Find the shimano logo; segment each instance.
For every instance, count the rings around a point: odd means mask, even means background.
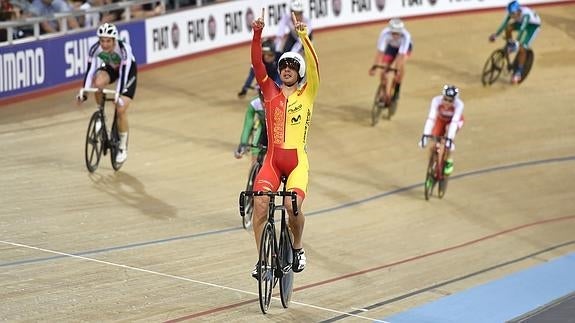
[[[65,61],[66,65],[65,76],[68,78],[84,74],[86,70],[90,47],[94,44],[98,42],[98,37],[95,36],[68,41],[64,44],[64,49]]]
[[[0,93],[10,91],[42,84],[44,83],[46,74],[44,49],[40,48],[28,49],[0,55]]]

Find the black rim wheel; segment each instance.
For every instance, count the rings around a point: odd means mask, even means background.
[[[94,172],[98,167],[99,163],[103,150],[103,134],[102,136],[103,128],[103,121],[102,123],[100,112],[96,111],[92,116],[89,123],[86,135],[85,150],[85,161],[87,169],[91,172]],[[97,127],[98,122],[101,126]]]

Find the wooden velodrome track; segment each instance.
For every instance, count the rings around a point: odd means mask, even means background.
[[[245,46],[140,72],[137,99],[130,112],[131,131],[129,159],[120,172],[114,172],[107,157],[93,175],[86,171],[83,158],[84,132],[94,106],[74,107],[72,90],[0,108],[0,206],[1,321],[10,321],[244,321],[359,321],[384,317],[575,251],[575,117],[573,101],[575,94],[575,5],[538,7],[544,27],[534,45],[537,60],[529,78],[519,88],[508,85],[507,78],[486,89],[479,82],[484,60],[498,45],[487,43],[487,36],[499,25],[502,11],[415,19],[406,21],[415,43],[396,118],[370,127],[370,101],[377,81],[367,75],[381,23],[317,33],[315,43],[321,64],[322,82],[309,138],[310,188],[304,207],[307,217],[304,243],[309,259],[308,269],[297,275],[292,306],[285,311],[277,299],[266,316],[261,315],[257,301],[257,284],[249,275],[257,256],[252,234],[242,230],[236,202],[247,177],[248,159],[234,160],[232,152],[238,143],[247,100],[235,98],[249,67],[249,48]],[[422,186],[428,153],[417,148],[430,99],[448,82],[461,86],[467,123],[456,138],[455,171],[444,199],[424,200]]]

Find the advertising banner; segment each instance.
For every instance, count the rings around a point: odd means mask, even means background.
[[[48,88],[82,78],[86,70],[88,52],[91,45],[98,41],[94,30],[70,35],[4,47],[0,47],[0,100],[32,91]],[[120,38],[124,39],[132,45],[138,64],[146,64],[146,54],[144,30],[144,22],[119,25]]]

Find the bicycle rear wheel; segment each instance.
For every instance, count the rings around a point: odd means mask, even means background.
[[[380,93],[385,90],[383,84],[379,84],[379,85],[375,94],[371,113],[372,121],[372,126],[374,126],[380,121],[382,114],[384,107],[383,109],[383,104],[380,100]]]
[[[493,84],[499,77],[502,71],[504,70],[506,62],[506,53],[504,49],[497,49],[490,55],[484,66],[482,74],[482,82],[484,86]]]
[[[424,194],[426,201],[427,199],[428,201],[432,194],[433,189],[436,183],[435,180],[434,173],[436,162],[434,156],[432,156],[429,161],[427,169],[426,174],[424,185]]]
[[[293,251],[292,244],[287,225],[284,225],[280,234],[279,251],[279,270],[281,270],[280,283],[280,296],[283,308],[288,308],[291,298],[293,290],[293,286],[294,274],[292,270],[293,255]]]
[[[99,110],[92,114],[87,130],[85,145],[85,160],[86,166],[89,172],[93,172],[97,169],[103,150],[104,145],[103,144],[103,119]]]
[[[266,314],[269,309],[272,296],[272,292],[275,281],[275,274],[274,270],[275,265],[275,232],[272,225],[268,221],[264,228],[261,239],[259,256],[258,279],[259,302],[262,313]]]
[[[114,116],[114,120],[112,126],[110,136],[110,141],[109,145],[111,153],[110,155],[111,159],[111,163],[114,170],[117,171],[122,167],[123,163],[120,163],[116,162],[116,155],[118,154],[119,150],[119,144],[120,142],[119,135],[117,127],[116,116]]]
[[[245,206],[245,212],[244,216],[242,220],[242,225],[244,229],[249,229],[252,223],[253,207],[253,196],[246,196],[244,204]],[[249,173],[248,180],[246,187],[246,191],[253,191],[253,186],[255,182],[255,179],[261,167],[261,165],[257,162],[252,165]]]
[[[438,196],[439,198],[443,198],[446,192],[448,180],[447,177],[444,176],[439,182],[438,180]]]
[[[520,83],[522,83],[527,77],[532,67],[534,59],[534,53],[531,49],[527,49],[526,52],[526,58],[523,69],[521,78],[519,82]],[[519,65],[518,64],[517,59],[518,61],[517,55],[516,57],[513,64],[515,66]]]

